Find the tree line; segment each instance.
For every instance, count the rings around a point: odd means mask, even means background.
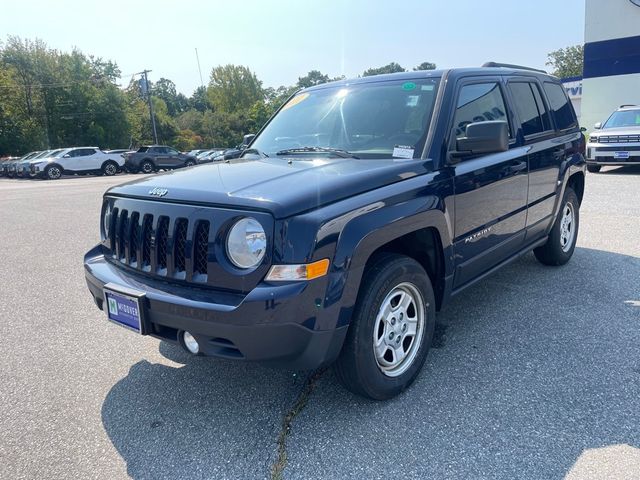
[[[10,35],[0,46],[0,156],[22,154],[29,151],[66,146],[93,145],[102,148],[126,148],[151,143],[153,138],[147,99],[139,78],[132,74],[123,75],[115,62],[86,54],[77,49],[65,52],[50,48],[41,40],[30,40]],[[208,85],[197,88],[189,97],[177,91],[174,82],[165,78],[149,84],[159,142],[172,145],[181,150],[210,147],[228,147],[240,143],[243,134],[257,131],[286,99],[299,89],[339,79],[314,70],[299,78],[295,85],[267,88],[247,66],[223,65],[212,69]],[[382,67],[366,69],[361,76],[406,71],[399,63],[393,62]],[[437,68],[434,63],[424,62],[412,70],[428,70]],[[129,83],[118,85],[121,78]]]

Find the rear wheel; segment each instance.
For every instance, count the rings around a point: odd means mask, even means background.
[[[601,166],[599,165],[587,165],[587,168],[588,172],[595,173],[596,173],[600,172],[601,168]]]
[[[576,244],[579,226],[579,201],[574,191],[571,187],[567,187],[562,201],[561,208],[554,225],[549,235],[548,241],[542,246],[535,249],[534,253],[538,261],[546,265],[555,266],[563,265],[567,263],[573,254]]]
[[[155,166],[154,165],[151,161],[147,160],[144,160],[140,167],[140,171],[147,174],[151,173],[155,170]]]
[[[102,173],[106,176],[113,176],[117,174],[118,170],[118,165],[114,162],[112,161],[108,161],[103,164],[102,169]]]
[[[45,178],[51,180],[56,180],[62,177],[62,168],[56,165],[50,165],[45,168],[44,173]]]
[[[435,301],[430,279],[420,264],[411,258],[395,254],[383,254],[375,259],[371,267],[367,269],[345,343],[334,368],[338,379],[346,388],[357,394],[377,400],[389,399],[401,393],[415,380],[423,365],[432,340],[435,324]]]

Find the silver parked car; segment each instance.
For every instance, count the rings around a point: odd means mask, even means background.
[[[602,166],[617,166],[640,165],[640,106],[630,105],[624,105],[614,112],[604,124],[599,122],[595,126],[597,131],[591,134],[587,148],[587,167],[589,172],[595,173],[599,172]]]

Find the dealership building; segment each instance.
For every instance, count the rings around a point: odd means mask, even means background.
[[[564,84],[580,116],[580,124],[591,130],[596,122],[604,121],[615,109],[626,104],[640,105],[640,0],[586,0],[586,10],[583,78],[565,79]]]

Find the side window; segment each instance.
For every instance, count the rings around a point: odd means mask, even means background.
[[[167,153],[171,155],[178,155],[179,153],[178,151],[172,148],[167,148]]]
[[[465,85],[461,88],[458,97],[454,119],[454,126],[456,138],[461,138],[465,136],[466,132],[466,126],[471,123],[495,120],[500,120],[508,122],[507,112],[503,96],[498,83],[495,82]],[[509,127],[510,135],[511,138],[511,132]]]
[[[549,117],[536,84],[528,82],[510,82],[509,86],[514,98],[515,107],[521,122],[523,133],[526,136],[542,133],[550,129]]]
[[[70,158],[74,158],[78,156],[78,154],[79,150],[75,149],[77,150],[72,150],[67,153],[67,156],[68,154]]]
[[[564,130],[578,126],[577,118],[564,89],[561,85],[549,82],[545,82],[544,87],[550,106],[557,130]]]

